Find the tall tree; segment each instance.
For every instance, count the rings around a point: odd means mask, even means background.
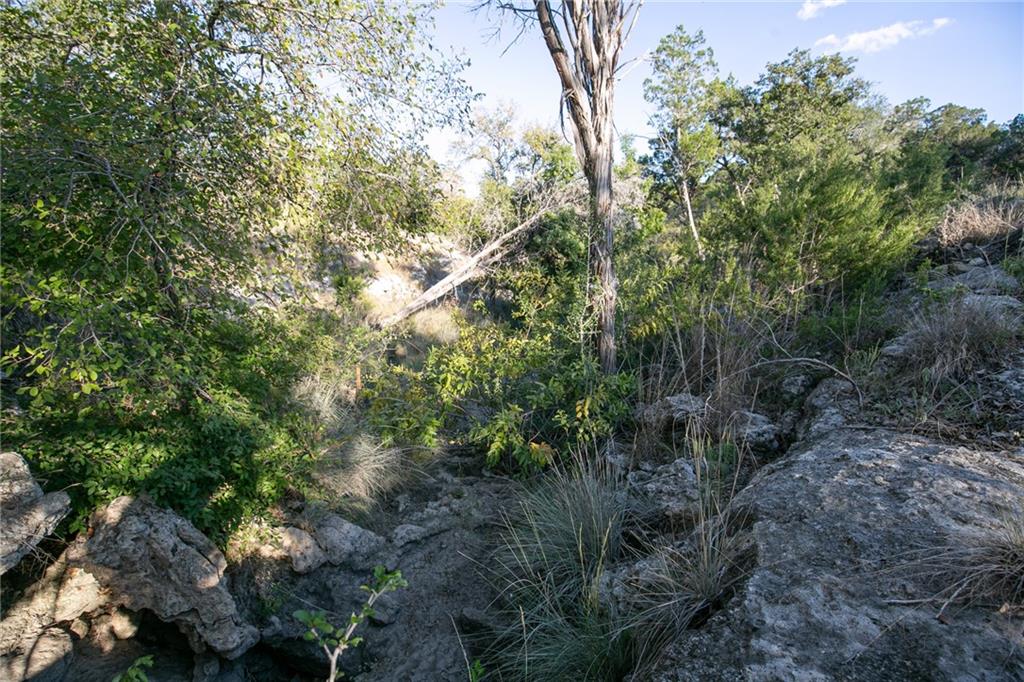
[[[710,118],[714,105],[716,63],[711,49],[706,47],[702,31],[691,36],[680,25],[674,32],[663,38],[651,58],[652,74],[644,83],[645,100],[659,107],[650,120],[657,131],[657,137],[651,141],[651,153],[648,159],[648,169],[660,184],[671,187],[679,203],[685,208],[688,224],[701,259],[704,254],[693,211],[693,192],[720,155],[720,142]]]
[[[593,302],[599,324],[598,353],[603,371],[610,374],[617,370],[615,331],[617,284],[613,262],[614,229],[613,164],[613,110],[615,81],[623,46],[636,20],[643,0],[567,0],[553,4],[548,0],[535,0],[533,7],[529,8],[510,2],[498,2],[499,7],[538,24],[562,87],[562,103],[569,116],[578,159],[588,182],[591,203],[592,251],[593,275],[597,285]]]
[[[456,151],[468,159],[481,160],[487,163],[486,176],[491,180],[506,185],[520,161],[527,155],[527,149],[517,134],[515,122],[515,113],[511,104],[505,103],[489,111],[480,111],[475,114],[473,120],[474,135],[455,144]]]

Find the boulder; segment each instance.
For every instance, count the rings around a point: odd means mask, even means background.
[[[992,530],[999,519],[1024,512],[1024,451],[1016,454],[956,447],[916,436],[880,431],[842,431],[810,444],[761,470],[733,502],[738,518],[746,517],[757,556],[734,597],[700,629],[684,632],[670,646],[658,671],[644,679],[666,682],[709,680],[873,680],[877,679],[992,680],[1024,679],[1024,636],[1018,614],[1000,612],[997,605],[956,602],[939,618],[952,578],[938,578],[926,571],[924,557],[941,557],[966,536]]]
[[[372,566],[374,559],[386,543],[385,539],[373,532],[362,528],[333,513],[326,513],[312,521],[312,535],[318,545],[324,552],[328,561],[335,565],[347,565],[357,569]]]
[[[1009,274],[998,265],[980,266],[968,265],[956,268],[961,272],[953,277],[929,282],[928,287],[939,290],[961,287],[977,294],[988,294],[992,295],[1015,294],[1021,290],[1021,285],[1016,278]]]
[[[641,462],[636,469],[627,475],[628,486],[649,504],[651,512],[670,522],[690,522],[699,512],[700,494],[697,476],[691,459],[684,457],[667,464],[657,466],[648,462]]]
[[[78,617],[101,609],[109,601],[109,595],[89,572],[69,567],[63,554],[55,563],[48,567],[41,579],[29,587],[17,601],[5,605],[4,617],[0,622],[0,679],[19,682],[26,679],[60,679],[69,666],[73,657],[72,641],[63,626],[80,634],[88,628]]]
[[[964,296],[963,301],[964,305],[982,308],[986,308],[1004,316],[1011,317],[1017,317],[1024,316],[1024,304],[1013,296],[1005,295],[969,294]]]
[[[797,435],[800,439],[808,439],[812,440],[826,436],[845,425],[851,416],[857,412],[859,407],[854,388],[848,381],[834,377],[830,377],[821,381],[808,396],[804,404],[805,418],[798,428]]]
[[[676,425],[684,425],[692,421],[701,421],[706,415],[708,407],[706,401],[702,398],[689,393],[681,393],[676,395],[666,397],[650,405],[642,406],[638,411],[638,419],[651,428],[659,430]]]
[[[741,410],[734,413],[730,420],[732,435],[736,442],[747,447],[753,452],[768,453],[777,451],[779,447],[779,428],[767,417],[761,414],[745,410]]]
[[[781,384],[781,389],[784,395],[791,398],[798,398],[804,396],[810,390],[813,385],[813,378],[807,374],[796,374],[785,377]]]
[[[17,452],[0,453],[0,516],[4,520],[0,527],[0,575],[11,569],[47,535],[51,533],[70,510],[70,498],[63,492],[44,493],[33,477],[25,460]]]
[[[310,534],[303,530],[293,527],[287,527],[281,531],[280,538],[282,548],[288,557],[295,572],[302,574],[307,573],[319,567],[327,561],[327,557]]]
[[[258,640],[258,631],[240,617],[234,600],[228,590],[224,573],[227,566],[224,556],[209,539],[183,518],[146,500],[125,496],[94,512],[90,519],[91,537],[81,535],[67,550],[68,564],[91,574],[109,593],[111,602],[135,611],[147,608],[163,621],[175,623],[187,635],[194,650],[201,653],[208,647],[218,654],[230,659],[240,656]]]

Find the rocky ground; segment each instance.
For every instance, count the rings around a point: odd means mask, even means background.
[[[1024,680],[1024,614],[1017,605],[965,598],[954,590],[958,557],[1007,519],[1024,515],[1024,353],[1018,345],[978,378],[991,398],[969,428],[952,438],[906,421],[857,394],[862,388],[834,375],[790,372],[775,390],[786,414],[737,413],[730,422],[761,463],[727,509],[731,531],[743,545],[742,573],[729,600],[671,643],[657,669],[643,680]],[[121,498],[94,513],[88,530],[73,541],[39,580],[4,609],[0,630],[0,678],[7,680],[109,680],[143,654],[156,654],[151,680],[314,680],[324,676],[324,655],[302,637],[306,629],[291,615],[296,609],[321,610],[338,625],[361,605],[374,565],[400,569],[410,586],[383,598],[363,632],[365,643],[342,658],[347,678],[359,680],[465,680],[474,635],[489,628],[494,592],[486,579],[500,519],[515,503],[516,483],[481,471],[478,458],[444,457],[358,525],[327,508],[297,500],[283,510],[275,525],[258,528],[229,547],[231,562],[187,521],[142,499]],[[18,455],[3,454],[4,479],[0,484],[4,517],[0,570],[9,570],[52,530],[69,506],[63,494],[43,495]],[[1024,324],[1021,284],[983,250],[966,251],[928,270],[924,288],[934,291],[959,290],[966,304],[994,309],[1018,325]],[[693,524],[698,496],[692,461],[645,462],[622,460],[631,489],[649,500],[663,527],[679,530]],[[640,410],[638,418],[661,431],[702,419],[707,401],[685,393]],[[891,385],[895,403],[900,384],[894,379],[913,344],[903,335],[888,340],[868,376],[875,387]],[[926,291],[904,297],[908,318]]]

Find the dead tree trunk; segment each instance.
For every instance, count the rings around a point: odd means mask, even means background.
[[[587,178],[591,196],[591,213],[593,278],[596,284],[592,303],[598,319],[598,354],[603,371],[610,374],[617,371],[615,324],[617,289],[613,258],[614,232],[614,206],[612,186],[613,110],[615,76],[622,47],[635,22],[641,2],[616,0],[564,0],[555,12],[549,0],[535,0],[534,10],[546,45],[562,85],[562,100],[571,121],[577,156]],[[523,11],[508,5],[514,11]]]
[[[609,374],[617,372],[617,363],[615,337],[615,323],[617,296],[617,281],[614,270],[613,256],[614,236],[614,202],[612,180],[611,116],[606,117],[606,128],[601,137],[607,136],[595,151],[594,165],[589,174],[592,200],[591,221],[592,258],[597,286],[594,301],[599,325],[598,354],[602,370]],[[610,115],[612,97],[610,91],[607,95],[607,108]]]

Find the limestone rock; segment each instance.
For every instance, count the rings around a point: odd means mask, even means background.
[[[681,425],[694,420],[702,420],[707,413],[707,405],[704,399],[689,393],[682,393],[664,398],[655,403],[639,408],[638,419],[650,427],[659,430],[677,424]]]
[[[731,419],[732,427],[732,434],[737,443],[744,445],[755,452],[772,452],[778,449],[779,428],[767,417],[761,414],[745,410],[741,410],[733,414]]]
[[[0,525],[0,575],[11,569],[47,535],[51,532],[70,510],[70,499],[65,492],[44,493],[33,477],[25,460],[17,452],[0,453],[0,514],[4,522]]]
[[[650,503],[653,512],[672,521],[688,521],[697,514],[700,497],[697,478],[691,459],[683,457],[668,464],[658,466],[648,463],[640,463],[639,468],[627,474],[627,480],[630,487]]]
[[[92,537],[80,536],[67,550],[69,564],[89,572],[110,592],[112,601],[133,610],[148,609],[164,621],[176,623],[188,637],[193,648],[199,653],[207,647],[227,658],[237,658],[258,640],[258,630],[242,620],[226,585],[224,556],[208,539],[186,520],[145,500],[125,496],[94,512],[89,522],[93,530]]]
[[[1024,304],[1013,296],[1003,295],[973,294],[969,294],[964,296],[963,300],[964,304],[970,306],[987,308],[997,313],[1005,316],[1014,317],[1024,316]]]
[[[987,294],[992,295],[1013,294],[1021,291],[1021,285],[1016,278],[1009,274],[998,265],[993,265],[977,267],[969,265],[958,267],[962,265],[958,263],[953,265],[961,272],[953,277],[934,281],[927,284],[930,288],[938,290],[962,287],[976,294]]]
[[[788,375],[782,382],[781,387],[782,392],[788,397],[795,398],[805,395],[811,388],[813,384],[812,376],[805,374]]]
[[[821,381],[810,394],[805,402],[804,408],[806,416],[797,433],[800,439],[816,439],[826,436],[846,424],[848,420],[859,409],[854,389],[848,381],[833,377]]]
[[[282,548],[289,558],[294,571],[300,574],[307,573],[319,567],[327,561],[327,557],[310,534],[303,530],[293,527],[287,527],[281,533],[281,542]]]
[[[28,681],[37,682],[57,682],[64,680],[73,659],[73,642],[71,636],[58,626],[47,629],[34,640],[31,646],[19,655],[0,658],[0,678],[14,682]]]
[[[109,596],[90,573],[68,566],[63,554],[55,563],[48,567],[41,579],[34,584],[14,603],[5,605],[6,609],[0,624],[0,679],[16,681],[27,679],[60,679],[42,674],[43,669],[61,675],[70,666],[72,641],[61,627],[55,625],[66,624],[69,631],[81,633],[89,629],[79,617],[102,608],[107,603]]]
[[[383,548],[385,541],[381,536],[360,527],[337,515],[328,513],[316,520],[313,525],[312,534],[318,544],[324,551],[328,560],[334,565],[349,565],[356,568],[361,568],[371,564],[376,553]]]
[[[747,515],[756,549],[755,564],[729,604],[700,629],[682,634],[670,647],[658,673],[644,678],[662,682],[709,680],[871,680],[875,679],[994,680],[1024,679],[1024,639],[1019,620],[982,605],[958,604],[947,619],[936,618],[943,600],[929,602],[941,588],[913,562],[924,551],[938,551],[964,534],[981,532],[1009,514],[1021,514],[1024,501],[1024,454],[974,450],[887,431],[857,432],[843,431],[805,447],[761,470],[733,503]]]

